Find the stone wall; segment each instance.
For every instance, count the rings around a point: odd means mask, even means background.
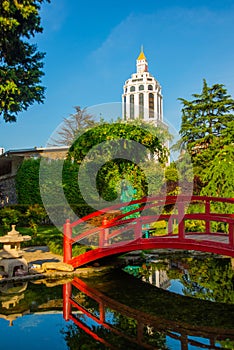
[[[15,176],[9,176],[11,177],[1,178],[0,181],[0,207],[7,205],[17,204],[16,183],[15,185]]]

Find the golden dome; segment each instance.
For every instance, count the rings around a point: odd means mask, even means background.
[[[137,59],[138,60],[146,60],[145,54],[144,53],[142,49]]]

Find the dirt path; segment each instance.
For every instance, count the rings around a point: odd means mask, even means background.
[[[61,262],[63,261],[63,257],[61,256],[50,252],[48,247],[46,246],[37,246],[33,247],[23,248],[24,253],[24,257],[28,263],[32,264],[32,263],[36,264],[40,264],[40,265],[45,262]]]

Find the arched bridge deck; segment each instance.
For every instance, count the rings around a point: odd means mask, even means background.
[[[234,257],[234,198],[220,198],[200,196],[194,196],[190,197],[181,195],[179,196],[155,197],[145,198],[127,203],[122,203],[96,212],[86,216],[72,223],[68,219],[64,226],[64,261],[78,267],[102,258],[113,255],[120,255],[131,251],[138,250],[156,249],[165,248],[202,251]],[[72,245],[78,243],[92,246],[93,249],[76,257],[72,257]],[[101,218],[101,222],[99,226],[94,226],[94,222]],[[107,219],[111,214],[112,218]],[[125,213],[122,213],[124,207]],[[195,229],[199,226],[199,230]],[[170,210],[169,214],[166,212]]]

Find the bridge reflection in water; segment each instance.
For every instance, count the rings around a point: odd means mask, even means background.
[[[111,349],[165,349],[169,348],[187,350],[193,345],[192,349],[222,349],[222,341],[234,341],[234,305],[230,305],[199,300],[175,294],[149,285],[121,271],[113,281],[98,281],[90,283],[90,279],[86,280],[77,278],[63,286],[63,313],[65,320],[72,320],[77,326],[88,334],[104,348]],[[139,292],[137,297],[131,298],[131,289],[136,291],[137,287]],[[83,312],[81,316],[77,311]]]

